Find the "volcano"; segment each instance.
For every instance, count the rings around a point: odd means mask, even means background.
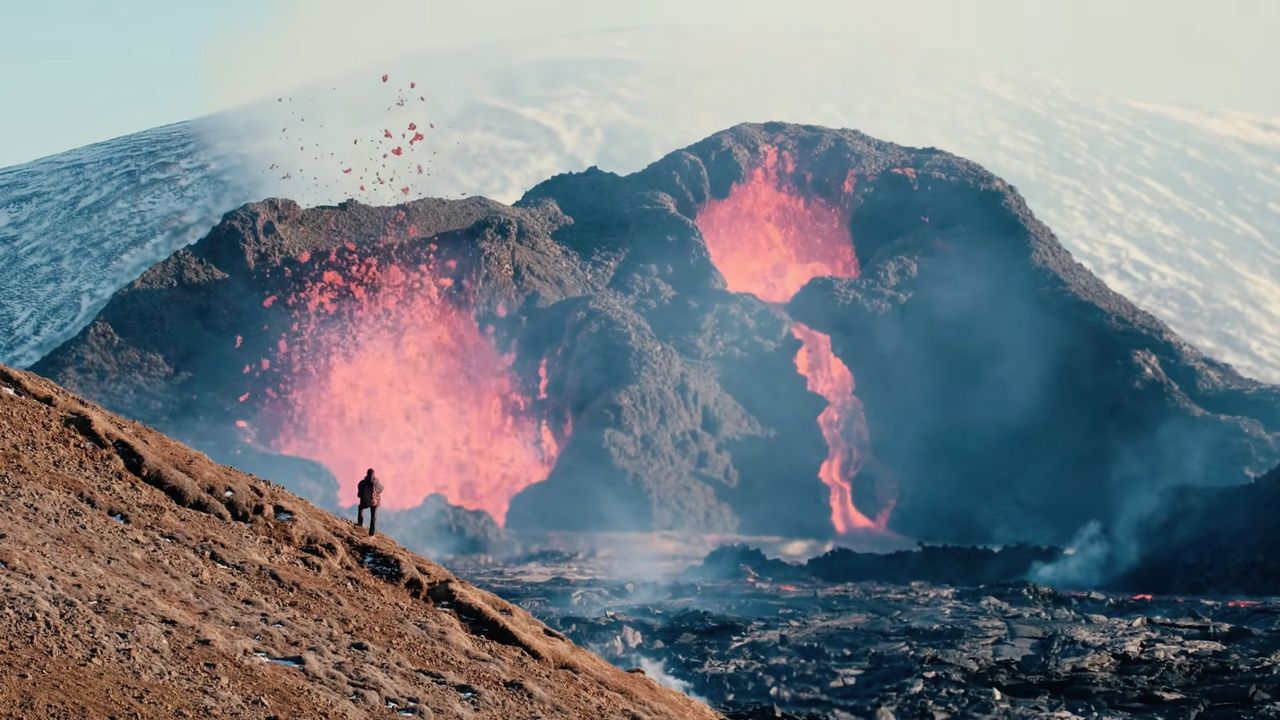
[[[676,530],[822,537],[889,530],[930,540],[1063,542],[1089,520],[1113,521],[1168,484],[1242,482],[1280,460],[1280,389],[1252,381],[1200,353],[1077,264],[1008,184],[971,162],[936,149],[900,147],[853,131],[771,123],[732,127],[625,177],[592,169],[552,177],[510,206],[482,199],[420,200],[386,208],[349,202],[305,210],[289,200],[274,199],[233,210],[202,240],[162,261],[115,295],[90,326],[37,363],[33,369],[117,411],[156,426],[227,462],[268,475],[309,496],[347,505],[362,468],[373,465],[387,478],[389,507],[408,511],[431,495],[519,530]]]

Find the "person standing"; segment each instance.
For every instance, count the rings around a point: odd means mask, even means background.
[[[374,469],[370,468],[358,485],[357,491],[359,503],[357,517],[357,526],[363,526],[364,522],[363,518],[365,509],[369,510],[370,517],[369,532],[370,537],[376,533],[376,523],[377,509],[380,504],[382,494],[384,487],[375,474]]]

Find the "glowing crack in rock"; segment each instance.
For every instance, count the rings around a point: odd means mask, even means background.
[[[523,488],[546,479],[571,428],[553,429],[536,415],[535,401],[522,392],[510,368],[512,358],[499,351],[492,337],[480,330],[473,314],[473,305],[454,261],[438,262],[434,248],[420,246],[417,258],[363,255],[348,244],[311,266],[312,273],[285,299],[292,325],[277,347],[274,375],[262,409],[267,445],[276,451],[320,461],[337,476],[343,503],[354,502],[355,487],[367,467],[374,467],[386,485],[384,504],[392,510],[417,506],[431,493],[440,493],[451,503],[488,513],[503,524],[511,498]]]
[[[723,199],[712,199],[701,209],[696,220],[711,257],[732,291],[750,293],[776,306],[788,302],[810,279],[820,276],[856,277],[860,270],[849,233],[849,210],[836,207],[818,197],[806,197],[794,186],[795,163],[789,155],[767,147],[762,162]],[[791,329],[802,345],[794,361],[809,390],[825,398],[827,406],[817,419],[829,453],[819,469],[819,479],[828,487],[832,526],[840,535],[856,529],[885,528],[891,507],[891,503],[873,519],[857,509],[853,501],[852,484],[869,445],[869,435],[861,403],[855,398],[853,373],[833,353],[829,336],[796,322]],[[847,195],[852,192],[855,178],[849,174],[840,188]]]

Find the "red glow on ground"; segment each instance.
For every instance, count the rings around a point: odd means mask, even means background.
[[[789,156],[769,147],[762,162],[744,181],[735,184],[726,198],[710,200],[696,218],[711,257],[731,291],[752,293],[768,303],[785,304],[812,278],[822,276],[856,277],[860,271],[848,230],[849,210],[832,205],[818,197],[807,197],[797,189],[792,178],[796,166]],[[791,330],[802,344],[794,362],[810,390],[826,399],[828,404],[817,420],[828,447],[828,456],[819,469],[819,477],[828,488],[832,526],[840,535],[856,529],[885,529],[892,506],[888,505],[873,520],[853,505],[852,481],[860,469],[869,437],[862,406],[854,394],[854,379],[849,369],[833,354],[829,336],[796,322]],[[851,193],[856,181],[851,173],[840,184],[844,193]]]
[[[386,485],[384,503],[391,509],[415,507],[435,491],[456,505],[486,511],[502,524],[512,497],[526,486],[546,479],[571,428],[551,428],[534,414],[534,401],[522,392],[510,369],[511,359],[496,348],[493,339],[479,330],[466,294],[446,287],[443,265],[430,255],[410,261],[378,259],[340,250],[330,256],[326,268],[285,300],[295,321],[287,341],[279,344],[276,366],[280,379],[275,385],[276,400],[267,400],[263,411],[276,431],[269,443],[275,451],[319,460],[338,477],[342,503],[354,503],[356,485],[367,467],[374,467]]]

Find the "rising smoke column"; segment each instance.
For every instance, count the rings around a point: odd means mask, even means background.
[[[856,277],[860,270],[848,230],[850,211],[832,206],[819,197],[804,197],[789,179],[796,172],[792,157],[768,147],[761,164],[744,180],[735,184],[726,198],[709,200],[695,219],[713,260],[732,291],[750,293],[777,307],[789,301],[810,279],[820,276]],[[823,397],[829,403],[817,420],[828,447],[828,455],[820,467],[819,476],[828,489],[832,524],[837,533],[869,528],[884,528],[888,519],[888,509],[873,520],[857,509],[852,500],[852,484],[869,446],[869,435],[861,403],[855,398],[853,373],[832,353],[830,336],[794,322],[791,331],[802,343],[795,360],[797,369],[806,379],[808,389]],[[842,185],[846,195],[852,192],[852,175]]]
[[[455,260],[441,259],[438,248],[424,240],[411,240],[408,252],[392,253],[384,241],[361,251],[349,243],[320,258],[305,253],[295,274],[295,292],[283,298],[268,297],[263,303],[285,303],[293,324],[279,339],[274,356],[245,371],[271,368],[274,381],[261,404],[267,443],[274,451],[319,460],[337,476],[343,501],[354,502],[355,486],[368,466],[375,467],[387,486],[384,502],[391,509],[414,507],[435,491],[455,505],[487,512],[501,525],[513,495],[548,476],[568,431],[558,432],[536,417],[537,400],[524,392],[511,370],[512,357],[498,350],[493,337],[478,327],[467,279]]]

